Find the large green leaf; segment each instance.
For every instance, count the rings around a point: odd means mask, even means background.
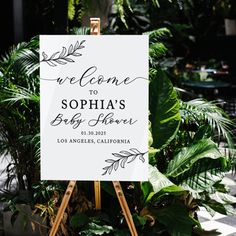
[[[87,225],[86,229],[85,229],[81,231],[80,231],[79,235],[86,236],[101,235],[105,235],[109,233],[113,232],[113,228],[112,226],[104,225],[99,225],[93,222],[92,222]]]
[[[215,191],[214,185],[223,179],[224,175],[224,158],[213,159],[209,158],[205,158],[200,160],[193,164],[192,168],[187,171],[182,175],[178,176],[176,179],[178,184],[182,184],[180,185],[185,189],[190,191],[189,187],[190,188],[194,191],[198,193],[206,191],[209,192]]]
[[[207,202],[203,203],[202,204],[213,217],[216,211],[217,212],[224,215],[236,215],[236,211],[232,205],[227,205],[216,202],[205,201]]]
[[[150,165],[149,164],[149,169],[148,178],[149,182],[152,186],[153,191],[156,193],[160,191],[163,188],[174,185],[171,181],[156,168]]]
[[[70,220],[70,226],[74,229],[80,228],[81,227],[89,223],[89,217],[83,213],[78,213],[74,215],[73,215]]]
[[[179,186],[177,186],[173,183],[164,175],[156,168],[150,165],[149,166],[149,182],[143,182],[141,186],[143,193],[144,203],[147,204],[155,195],[155,200],[156,200],[166,195],[182,195],[185,190]]]
[[[197,175],[190,177],[180,185],[186,190],[190,191],[194,197],[199,199],[199,196],[194,195],[205,191],[209,192],[214,192],[214,188],[213,185],[223,179],[224,175],[223,173],[219,171],[215,173],[211,173],[215,171],[216,170],[211,171],[208,171],[204,173],[204,172]]]
[[[215,192],[215,193],[209,195],[210,199],[213,199],[210,201],[214,201],[219,203],[222,204],[226,205],[231,204],[235,204],[236,202],[236,197],[230,195],[226,193],[219,192]]]
[[[200,160],[204,158],[208,158],[217,159],[221,157],[222,156],[214,142],[209,139],[204,139],[197,142],[197,143],[190,146],[182,149],[170,162],[168,165],[167,170],[166,172],[167,176],[176,177],[184,173],[192,168],[193,164]]]
[[[150,209],[152,213],[156,216],[158,221],[164,225],[165,225],[167,229],[171,236],[191,236],[192,234],[192,227],[195,225],[199,225],[199,222],[190,217],[188,211],[184,205],[176,203],[177,204],[167,206],[160,209],[161,208],[155,209]]]
[[[166,73],[162,71],[152,70],[150,72],[151,83],[150,81],[150,111],[151,113],[150,118],[152,125],[153,144],[152,146],[159,149],[163,148],[169,144],[174,137],[179,127],[180,121],[179,100],[176,92],[171,82],[167,77]]]

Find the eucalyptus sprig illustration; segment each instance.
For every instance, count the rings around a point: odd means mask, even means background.
[[[121,168],[125,168],[126,163],[130,163],[138,159],[144,163],[145,162],[144,155],[148,152],[141,152],[137,149],[136,148],[132,148],[127,151],[123,150],[118,153],[112,153],[113,156],[117,158],[118,159],[109,159],[105,160],[109,165],[103,168],[104,172],[102,175],[111,174],[113,170],[116,171],[119,167],[120,166]]]
[[[50,66],[54,67],[58,65],[58,64],[63,65],[64,65],[70,62],[76,62],[71,58],[82,56],[82,54],[78,52],[80,50],[84,48],[86,46],[82,45],[85,43],[85,40],[80,41],[82,42],[77,41],[73,47],[72,43],[67,50],[67,48],[63,46],[61,51],[58,51],[54,53],[49,57],[45,52],[42,52],[43,60],[42,58],[41,62],[45,62]]]

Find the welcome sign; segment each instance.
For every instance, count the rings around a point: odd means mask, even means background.
[[[64,35],[58,36],[40,36],[40,89],[41,157],[41,179],[46,180],[104,180],[143,181],[147,180],[148,162],[148,36],[86,36]]]

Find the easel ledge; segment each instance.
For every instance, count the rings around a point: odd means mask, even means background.
[[[132,236],[138,236],[137,232],[131,213],[125,197],[120,183],[119,181],[113,181],[113,185],[118,199],[125,218],[130,232]],[[57,232],[65,211],[68,204],[73,191],[76,184],[76,181],[71,180],[69,183],[56,216],[56,218],[51,229],[49,236],[55,236]],[[94,181],[95,201],[95,209],[100,211],[101,207],[101,186],[100,181]],[[100,35],[100,18],[90,18],[90,27],[91,35]]]

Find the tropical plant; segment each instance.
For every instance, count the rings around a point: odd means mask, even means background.
[[[148,9],[149,3],[144,3],[136,0],[134,1],[128,1],[130,0],[123,1],[117,0],[119,1],[115,1],[114,6],[109,16],[109,23],[107,29],[109,33],[113,33],[128,34],[132,33],[133,34],[139,34],[148,30],[150,26],[150,22],[148,13]]]
[[[8,168],[8,176],[6,185],[10,185],[14,179],[17,180],[17,189],[22,190],[30,189],[34,181],[38,180],[39,176],[39,173],[35,156],[36,148],[35,150],[36,135],[39,131],[39,109],[38,102],[39,84],[38,74],[34,73],[38,67],[38,61],[36,58],[38,47],[38,40],[35,38],[28,43],[22,43],[12,48],[8,54],[4,56],[0,62],[0,107],[1,111],[0,118],[0,153],[2,154],[11,156],[11,161],[7,168]]]
[[[180,101],[177,96],[172,84],[168,79],[167,72],[157,60],[163,60],[166,54],[166,48],[159,39],[153,42],[152,35],[158,34],[158,31],[150,33],[150,47],[151,53],[156,53],[152,48],[154,43],[156,48],[160,47],[165,50],[156,50],[157,53],[156,58],[152,56],[150,61],[151,65],[150,74],[150,117],[152,130],[153,140],[152,146],[157,149],[156,154],[150,156],[150,162],[154,167],[150,167],[149,182],[142,184],[143,195],[145,200],[146,206],[141,212],[162,224],[166,227],[170,225],[174,226],[166,230],[172,235],[191,235],[193,226],[199,226],[196,216],[196,212],[199,206],[203,206],[212,213],[215,211],[225,214],[232,214],[234,211],[230,204],[235,203],[236,199],[228,194],[226,189],[221,182],[225,173],[232,167],[233,159],[226,157],[214,141],[221,139],[228,142],[231,152],[234,148],[231,130],[235,125],[224,112],[216,103],[198,99],[187,102]],[[157,215],[163,211],[166,215]],[[211,196],[215,196],[215,200],[211,200]],[[170,212],[176,212],[173,217]],[[178,222],[174,221],[178,218]]]

